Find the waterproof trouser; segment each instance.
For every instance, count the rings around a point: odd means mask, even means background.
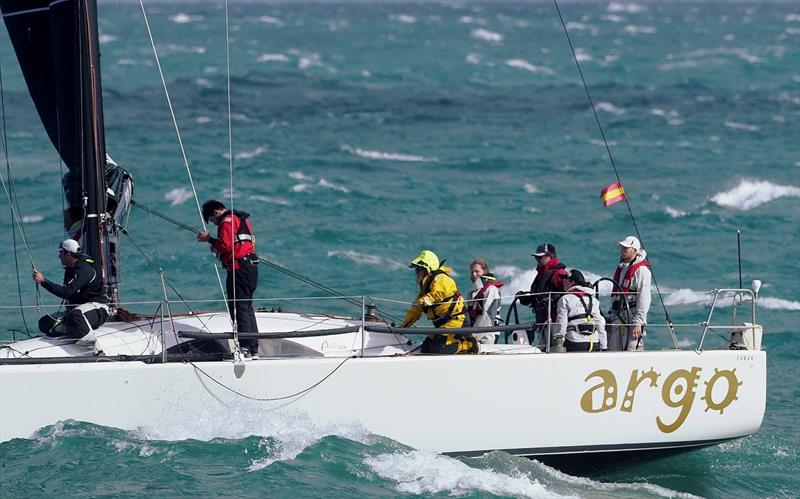
[[[584,342],[575,342],[565,339],[564,346],[567,352],[589,352],[590,348],[591,342],[588,341]],[[591,351],[599,351],[599,345],[595,342]]]
[[[227,304],[232,320],[236,320],[237,332],[258,332],[258,328],[255,313],[252,302],[252,298],[258,283],[258,267],[247,259],[239,260],[239,269],[227,271],[226,288],[228,299]],[[247,348],[252,352],[257,352],[258,346],[258,340],[240,340],[240,346]]]
[[[39,319],[39,330],[48,336],[67,336],[73,338],[82,338],[92,330],[96,329],[102,325],[107,321],[109,316],[107,306],[103,304],[95,302],[90,302],[74,307],[62,314],[57,314],[54,316],[46,315]]]

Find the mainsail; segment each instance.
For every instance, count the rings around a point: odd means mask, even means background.
[[[130,195],[130,177],[113,163],[107,164],[104,133],[96,0],[0,0],[0,8],[30,94],[46,131],[67,169],[62,181],[68,206],[83,212],[83,234],[80,245],[96,261],[112,301],[116,301],[119,276],[115,225],[105,212],[117,212],[120,189]],[[107,193],[109,185],[117,193],[110,195],[114,206],[108,206]]]

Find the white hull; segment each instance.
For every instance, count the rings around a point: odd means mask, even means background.
[[[291,358],[263,358],[236,365],[231,361],[153,364],[138,362],[104,362],[53,364],[0,365],[0,441],[29,436],[43,426],[70,419],[125,429],[158,427],[161,421],[187,421],[246,403],[263,409],[264,413],[277,410],[309,417],[316,424],[359,424],[372,433],[383,435],[416,448],[461,455],[500,449],[519,456],[618,450],[634,450],[701,445],[755,433],[762,423],[766,393],[766,353],[758,351],[662,351],[638,353],[594,353],[350,358],[328,378],[302,395],[275,402],[249,401],[243,397],[274,398],[296,393],[321,381],[343,362],[343,357]],[[582,408],[582,395],[602,381],[591,373],[608,369],[619,393],[613,408],[600,412],[586,412],[600,407],[604,387],[583,399],[590,404]],[[652,370],[658,374],[655,388],[648,379],[637,387],[630,412],[622,410],[630,377]],[[686,413],[685,421],[676,425],[680,413]],[[209,378],[241,394],[235,394]]]

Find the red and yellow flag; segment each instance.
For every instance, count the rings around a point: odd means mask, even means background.
[[[609,185],[602,190],[600,196],[605,208],[626,199],[626,196],[624,188],[621,182],[617,181]]]

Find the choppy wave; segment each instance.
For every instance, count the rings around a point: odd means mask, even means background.
[[[289,200],[280,197],[261,195],[253,195],[249,197],[249,200],[258,201],[267,203],[272,204],[284,206],[291,206],[292,204]]]
[[[21,217],[21,222],[24,223],[36,223],[42,221],[45,217],[41,215],[25,215]]]
[[[785,197],[800,197],[800,188],[792,186],[786,186],[778,185],[768,181],[760,180],[742,179],[736,187],[726,191],[721,191],[712,196],[711,201],[722,207],[747,211],[772,201]]]
[[[259,18],[259,21],[263,23],[268,24],[279,26],[283,26],[284,22],[280,19],[275,17],[264,15]]]
[[[339,257],[348,259],[358,264],[377,266],[388,268],[394,270],[400,269],[405,267],[405,264],[396,260],[374,255],[367,254],[351,250],[332,250],[327,252],[327,257]]]
[[[665,206],[664,210],[666,214],[673,218],[680,218],[686,216],[688,213],[685,211],[671,207],[672,206]]]
[[[548,490],[536,480],[523,476],[513,476],[494,471],[473,468],[458,460],[428,451],[416,450],[412,451],[399,451],[392,454],[383,454],[366,458],[364,462],[378,474],[396,482],[398,490],[402,492],[423,495],[446,493],[457,496],[475,493],[486,493],[504,496],[525,497],[564,497]]]
[[[475,39],[492,43],[499,43],[503,41],[503,35],[499,33],[481,28],[479,28],[471,31],[470,36]]]
[[[288,62],[290,61],[289,57],[282,53],[276,54],[266,53],[261,55],[257,59],[257,61],[262,62]]]
[[[709,292],[697,291],[687,288],[683,288],[676,290],[664,289],[664,301],[666,306],[689,305],[698,305],[707,306],[712,304],[714,296]],[[760,296],[757,302],[757,307],[774,310],[800,311],[800,302],[774,297],[768,297]],[[733,298],[732,294],[721,294],[716,303],[717,307],[727,308],[733,306]]]
[[[526,193],[532,194],[540,192],[539,191],[539,190],[535,184],[531,183],[524,183],[523,187]]]
[[[618,116],[626,113],[625,109],[618,107],[611,103],[607,102],[600,102],[596,104],[596,109],[600,111],[604,111]]]
[[[367,150],[356,147],[355,148],[347,145],[342,145],[341,150],[363,158],[392,161],[413,162],[439,162],[438,158],[401,153]]]
[[[761,128],[757,126],[739,122],[731,121],[725,121],[724,124],[725,127],[737,130],[741,130],[753,132],[758,132]]]
[[[393,14],[388,16],[388,19],[391,21],[408,24],[413,24],[417,22],[417,18],[415,16],[407,14]]]
[[[646,34],[654,34],[658,30],[653,26],[642,26],[626,25],[623,30],[627,34],[635,35]]]
[[[189,199],[193,197],[192,192],[188,189],[184,187],[176,188],[171,190],[164,195],[164,199],[170,202],[172,206],[176,206],[184,203]]]
[[[640,4],[634,3],[610,2],[606,9],[608,12],[621,13],[634,14],[643,12],[646,10],[645,6]]]
[[[260,146],[255,149],[251,151],[242,151],[234,153],[234,160],[241,160],[252,159],[259,156],[267,151],[266,147]],[[226,152],[222,155],[227,159],[230,159],[230,154]]]
[[[199,15],[192,15],[184,13],[179,13],[168,18],[172,22],[179,24],[185,24],[189,23],[203,21],[205,16]]]

